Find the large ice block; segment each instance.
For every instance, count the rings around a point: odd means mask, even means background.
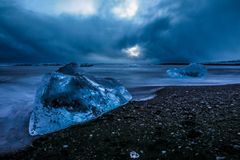
[[[186,78],[191,77],[196,78],[200,78],[204,77],[207,73],[207,70],[204,65],[199,64],[195,63],[192,63],[187,66],[180,68],[174,68],[167,70],[167,74],[171,77],[176,78]]]
[[[42,135],[60,130],[76,124],[83,123],[96,118],[107,112],[127,103],[132,99],[132,97],[125,87],[112,78],[97,78],[84,75],[81,75],[76,72],[76,64],[70,64],[61,68],[57,71],[50,74],[45,75],[40,86],[36,93],[35,104],[34,109],[31,115],[29,125],[29,131],[30,135]]]

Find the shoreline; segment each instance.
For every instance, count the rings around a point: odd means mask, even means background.
[[[130,159],[129,153],[132,151],[138,152],[140,159],[215,159],[219,158],[232,159],[240,159],[240,84],[234,85],[212,86],[180,86],[164,87],[156,92],[156,97],[147,101],[134,101],[100,117],[96,120],[84,124],[71,127],[61,131],[43,136],[33,141],[32,145],[22,150],[16,152],[1,154],[0,158],[5,159],[102,159]]]

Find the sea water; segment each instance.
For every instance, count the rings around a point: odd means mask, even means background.
[[[39,85],[44,74],[57,70],[60,67],[48,66],[18,66],[2,65],[0,68],[0,139],[0,152],[7,152],[16,150],[28,145],[32,142],[32,138],[28,133],[28,127],[29,117],[32,110],[33,109],[35,93]],[[152,65],[147,65],[117,64],[113,65],[105,64],[99,64],[92,67],[80,68],[78,69],[79,73],[96,76],[97,77],[111,77],[120,81],[133,95],[133,100],[138,100],[138,101],[150,99],[154,97],[154,92],[159,89],[165,86],[190,86],[213,85],[235,84],[240,82],[240,66],[207,66],[208,74],[202,78],[169,78],[166,71],[171,68],[180,66]]]

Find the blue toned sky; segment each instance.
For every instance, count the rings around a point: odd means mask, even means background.
[[[240,59],[240,0],[139,0],[32,0],[0,0],[0,63],[12,63],[16,62],[21,63],[61,62],[98,63],[137,63],[143,62],[150,63],[173,62],[202,62],[232,60]]]

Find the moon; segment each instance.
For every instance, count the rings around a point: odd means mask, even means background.
[[[136,58],[140,56],[141,54],[141,49],[139,45],[135,45],[135,46],[130,47],[123,50],[129,57]]]

